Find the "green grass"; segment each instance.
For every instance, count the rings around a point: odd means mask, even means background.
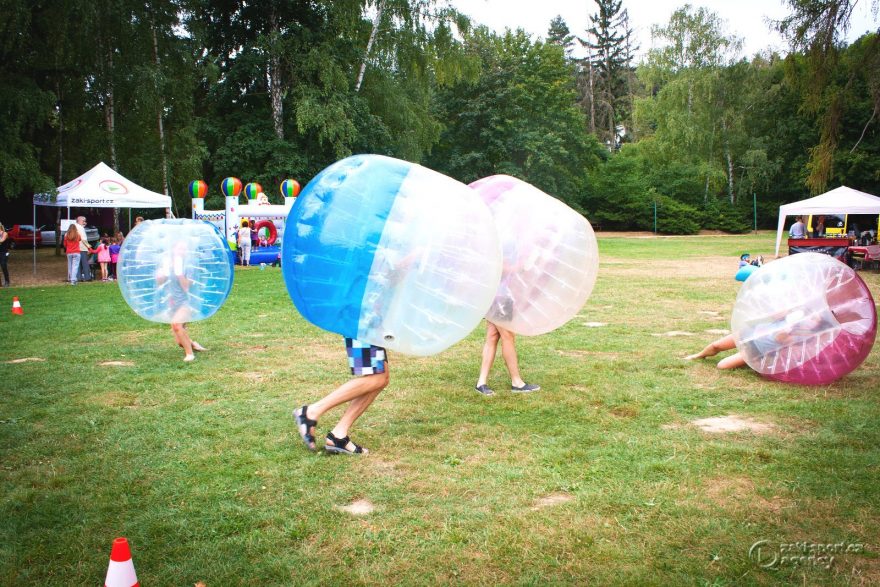
[[[816,388],[770,383],[748,369],[718,373],[713,360],[689,364],[679,358],[714,338],[707,329],[726,328],[739,284],[732,279],[739,253],[771,254],[775,233],[732,237],[600,238],[601,264],[597,287],[581,314],[550,335],[517,339],[523,376],[544,386],[538,394],[481,396],[474,391],[483,328],[438,357],[410,358],[392,353],[391,384],[359,422],[352,435],[374,452],[366,458],[329,457],[304,450],[290,418],[291,409],[317,398],[348,378],[341,339],[307,324],[293,309],[278,270],[238,270],[232,295],[217,316],[190,326],[195,338],[212,350],[185,365],[167,327],[142,321],[130,311],[112,284],[5,289],[3,304],[18,294],[26,315],[0,317],[5,343],[0,351],[0,585],[94,585],[103,580],[113,538],[127,536],[142,585],[323,585],[412,584],[524,585],[611,584],[712,585],[799,583],[876,584],[880,579],[877,537],[880,533],[880,395],[880,351],[875,349],[860,369],[832,385]],[[838,555],[830,569],[811,567],[763,569],[747,556],[751,544],[763,539],[772,542],[865,543],[866,553]],[[694,418],[736,414],[776,425],[770,434],[708,435],[687,423]],[[362,498],[374,504],[375,512],[357,517],[338,509]],[[499,356],[490,382],[499,391],[508,382]],[[880,275],[864,272],[875,298],[880,294]],[[318,426],[323,434],[339,414],[333,411]],[[693,336],[655,336],[669,331],[690,331]],[[102,366],[105,361],[130,361],[129,366]],[[10,364],[27,356],[46,360]]]

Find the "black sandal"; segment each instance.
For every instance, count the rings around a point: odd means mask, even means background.
[[[309,419],[306,416],[308,405],[304,405],[300,409],[294,410],[293,414],[297,427],[299,433],[303,441],[309,450],[315,451],[316,449],[314,430],[317,425],[317,421]]]
[[[351,441],[350,440],[349,436],[342,438],[337,438],[332,432],[328,432],[326,439],[333,444],[325,444],[325,451],[329,453],[338,454],[345,454],[349,455],[358,454],[365,454],[367,451],[362,447]],[[348,449],[347,447],[350,442],[355,447],[353,451]]]

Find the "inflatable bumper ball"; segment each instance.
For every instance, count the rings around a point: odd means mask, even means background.
[[[360,341],[412,355],[430,355],[442,351],[469,334],[482,318],[494,297],[501,273],[501,248],[493,226],[490,210],[466,185],[418,165],[379,155],[358,155],[341,160],[322,171],[302,190],[288,216],[282,246],[282,269],[288,291],[298,311],[316,326]]]
[[[598,247],[594,232],[587,219],[563,203],[524,181],[506,175],[497,175],[478,180],[470,185],[490,208],[502,244],[503,256],[502,278],[495,298],[486,316],[487,320],[519,334],[536,335],[552,331],[565,323],[580,311],[593,289],[598,274]]]
[[[875,339],[877,327],[876,307],[867,286],[851,268],[827,255],[815,253],[799,253],[767,264],[755,271],[743,285],[736,299],[731,325],[737,347],[750,367],[769,378],[780,381],[811,385],[824,385],[839,379],[857,368],[869,354]]]
[[[221,307],[229,295],[233,282],[233,262],[229,247],[217,228],[208,222],[188,219],[163,219],[141,222],[126,238],[120,251],[118,270],[120,290],[126,302],[141,317],[151,321],[164,323],[197,321],[210,317]]]

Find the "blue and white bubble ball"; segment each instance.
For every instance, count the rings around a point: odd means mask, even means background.
[[[341,160],[322,171],[302,191],[288,216],[282,248],[282,267],[286,286],[297,309],[307,320],[328,331],[410,355],[425,356],[438,353],[467,336],[481,320],[493,300],[501,274],[501,248],[488,207],[466,185],[416,164],[378,155],[358,155]]]
[[[163,323],[199,321],[209,317],[220,309],[230,293],[233,282],[233,262],[227,242],[213,225],[204,221],[185,219],[146,220],[133,229],[123,243],[118,263],[118,280],[122,295],[133,311],[146,320]]]

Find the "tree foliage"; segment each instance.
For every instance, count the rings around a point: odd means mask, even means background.
[[[727,34],[718,15],[686,4],[654,31],[654,48],[636,65],[626,0],[595,0],[595,11],[570,27],[560,16],[547,23],[546,41],[515,30],[499,34],[470,22],[444,0],[263,0],[0,0],[3,10],[0,74],[5,90],[0,96],[0,198],[12,214],[29,206],[32,194],[64,183],[103,160],[150,190],[171,192],[176,215],[189,214],[186,186],[193,178],[209,181],[209,207],[221,206],[217,183],[230,174],[263,184],[271,198],[278,198],[272,187],[291,176],[304,183],[325,166],[352,153],[380,153],[426,164],[466,183],[497,172],[515,175],[566,201],[605,228],[654,230],[672,232],[691,232],[704,227],[738,232],[752,226],[752,201],[757,203],[759,225],[775,223],[778,205],[840,183],[876,194],[880,189],[880,38],[873,32],[846,46],[843,40],[855,0],[786,0],[791,13],[777,24],[793,43],[787,57],[766,53],[742,59],[739,40]],[[571,31],[584,31],[579,48]]]

